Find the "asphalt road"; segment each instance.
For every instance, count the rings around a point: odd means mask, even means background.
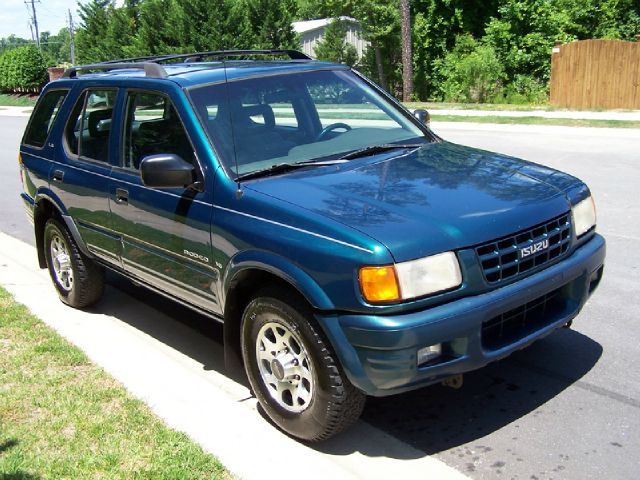
[[[465,376],[464,386],[458,391],[436,386],[394,397],[369,400],[362,420],[429,455],[434,455],[474,479],[497,478],[532,479],[637,479],[640,465],[640,371],[635,367],[640,343],[640,330],[636,319],[640,311],[640,224],[635,204],[640,180],[640,131],[632,130],[513,126],[476,126],[469,124],[434,124],[435,130],[448,140],[514,155],[565,170],[588,182],[596,198],[599,218],[598,230],[608,239],[608,254],[604,280],[599,289],[569,330],[563,329],[502,361]],[[0,195],[0,230],[33,244],[32,234],[18,197],[20,189],[16,160],[17,145],[27,118],[0,117],[0,177],[4,180]],[[220,341],[220,328],[153,295],[146,294],[118,278],[112,278],[112,283],[177,319],[189,318],[188,324],[214,340]],[[335,443],[328,442],[316,448],[339,455]]]

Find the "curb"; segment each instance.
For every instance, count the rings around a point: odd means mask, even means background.
[[[83,350],[90,358],[118,380],[135,396],[143,401],[172,428],[184,432],[208,452],[216,456],[228,470],[241,479],[265,479],[265,466],[279,465],[286,459],[287,468],[304,473],[305,479],[379,479],[420,477],[447,480],[467,479],[464,474],[360,420],[351,430],[324,443],[310,447],[291,439],[272,426],[258,413],[256,401],[247,388],[224,375],[222,346],[118,289],[108,286],[103,300],[92,310],[83,311],[70,308],[59,301],[46,270],[40,270],[37,265],[35,248],[0,231],[0,283],[22,304],[65,338]]]

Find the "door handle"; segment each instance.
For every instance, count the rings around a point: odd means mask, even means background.
[[[128,202],[128,196],[129,194],[127,190],[120,188],[116,188],[116,203],[123,204],[127,204]]]
[[[63,181],[64,175],[64,171],[60,170],[55,170],[52,177],[53,179],[53,181],[62,183]]]

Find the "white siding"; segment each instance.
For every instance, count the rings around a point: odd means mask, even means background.
[[[326,25],[321,26],[305,31],[300,32],[301,45],[303,53],[315,58],[315,47],[319,41],[323,38]],[[360,26],[357,22],[348,21],[347,24],[346,41],[355,47],[359,58],[361,58],[366,50],[369,44],[370,43],[362,38],[362,30]],[[296,22],[300,24],[305,22]]]

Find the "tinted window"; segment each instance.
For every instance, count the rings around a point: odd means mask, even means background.
[[[176,154],[186,161],[194,164],[194,155],[189,139],[174,107],[168,98],[160,94],[141,92],[132,92],[128,94],[127,107],[127,117],[125,125],[125,133],[124,152],[122,166],[134,170],[139,170],[140,162],[145,156],[157,154]]]
[[[65,142],[70,153],[77,155],[80,136],[80,133],[82,129],[82,113],[86,97],[86,93],[83,93],[77,101],[71,114],[65,130]]]
[[[193,104],[228,170],[242,174],[269,168],[274,165],[334,157],[372,145],[399,142],[428,142],[433,140],[409,119],[393,104],[349,70],[309,72],[253,78],[195,88],[190,93]]]
[[[38,103],[33,115],[27,131],[24,138],[24,143],[34,146],[39,147],[43,146],[53,125],[59,109],[65,99],[67,92],[66,90],[49,91]]]
[[[77,103],[70,117],[65,134],[67,145],[71,153],[78,154],[82,157],[107,163],[109,156],[109,142],[112,124],[113,109],[115,104],[116,96],[116,90],[93,90],[84,94]]]

